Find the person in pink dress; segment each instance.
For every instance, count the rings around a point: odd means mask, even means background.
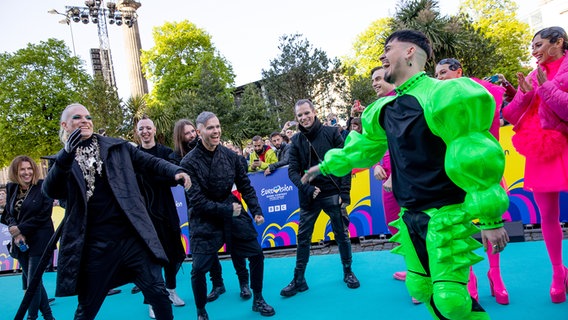
[[[504,305],[509,304],[509,296],[501,276],[500,267],[500,253],[492,253],[492,249],[486,251],[490,267],[487,275],[489,280],[491,293],[496,299],[496,302]],[[499,141],[500,116],[500,111],[505,92],[505,88],[477,78],[469,77],[474,81],[478,83],[488,90],[494,98],[496,106],[492,124],[488,131]],[[457,59],[451,58],[447,58],[439,61],[436,67],[435,77],[440,80],[447,80],[463,77],[463,71],[461,63]],[[468,290],[473,299],[479,300],[479,296],[477,286],[477,278],[471,266],[468,284]],[[492,245],[488,243],[488,248]],[[506,189],[505,185],[501,185]]]
[[[559,222],[560,210],[559,200],[560,192],[568,190],[568,60],[565,55],[568,50],[568,39],[565,29],[556,26],[543,29],[536,33],[532,41],[532,54],[537,60],[538,67],[526,76],[521,73],[517,74],[519,85],[517,93],[512,102],[503,109],[503,115],[514,127],[515,134],[512,139],[513,144],[517,151],[526,157],[524,180],[524,189],[532,191],[540,213],[542,233],[552,266],[552,284],[550,288],[550,296],[553,303],[560,303],[566,301],[566,291],[568,283],[568,272],[563,262],[562,251],[563,233]]]

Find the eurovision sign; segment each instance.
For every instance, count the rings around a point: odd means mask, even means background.
[[[263,248],[273,248],[291,246],[295,245],[299,221],[299,211],[298,190],[288,177],[287,167],[282,167],[267,177],[262,172],[248,175],[256,192],[265,217],[265,224],[255,227],[258,232],[258,240]],[[385,221],[382,203],[382,182],[373,178],[369,170],[355,171],[352,175],[351,204],[347,208],[350,218],[349,237],[372,236],[385,235],[389,233]],[[521,221],[525,224],[540,224],[540,218],[539,212],[531,191],[523,189],[524,176],[524,157],[517,153],[511,143],[513,133],[511,125],[500,129],[501,143],[505,153],[506,163],[503,184],[509,194],[510,204],[508,211],[504,213],[503,218],[510,221]],[[180,218],[181,238],[187,253],[189,254],[189,231],[186,202],[183,187],[177,186],[172,189],[178,212]],[[0,271],[19,269],[18,263],[9,256],[5,245],[11,241],[7,226],[0,225]],[[328,241],[334,238],[328,216],[322,212],[315,225],[312,242]],[[568,192],[560,194],[561,222],[568,222]],[[65,211],[60,207],[54,207],[53,215],[54,225],[58,226]],[[57,255],[57,250],[54,259],[56,265]],[[237,190],[233,191],[238,195]]]

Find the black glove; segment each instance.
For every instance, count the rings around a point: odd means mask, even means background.
[[[81,141],[81,129],[77,128],[70,134],[65,144],[64,148],[67,153],[72,154],[73,154],[75,150],[78,146]]]
[[[77,128],[70,134],[64,146],[64,150],[61,150],[58,154],[56,159],[56,163],[63,167],[68,168],[71,166],[75,151],[81,141],[81,129]]]

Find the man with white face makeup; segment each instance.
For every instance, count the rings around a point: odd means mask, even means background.
[[[61,137],[65,147],[56,155],[56,159],[46,178],[42,189],[45,194],[54,199],[67,199],[66,211],[59,251],[56,296],[78,295],[78,306],[73,319],[95,319],[109,289],[132,281],[142,290],[148,303],[153,307],[157,319],[173,319],[172,309],[162,276],[160,263],[165,263],[167,259],[150,218],[136,180],[136,174],[143,172],[175,181],[182,181],[186,190],[192,186],[189,176],[179,167],[138,150],[127,141],[93,134],[93,123],[88,110],[81,104],[73,104],[66,107],[61,116]]]

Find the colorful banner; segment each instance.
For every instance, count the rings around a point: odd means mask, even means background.
[[[258,240],[263,248],[273,248],[291,246],[295,245],[299,221],[299,204],[297,187],[288,179],[287,167],[283,167],[266,177],[263,173],[250,174],[249,177],[256,192],[265,217],[265,224],[256,227],[259,235]],[[351,203],[347,208],[350,219],[349,233],[351,237],[384,235],[389,233],[385,222],[381,196],[382,182],[373,178],[369,170],[361,170],[352,175]],[[509,209],[504,215],[505,219],[513,221],[521,221],[525,224],[540,224],[540,218],[539,212],[531,191],[523,190],[524,157],[517,153],[511,143],[513,133],[511,125],[500,128],[501,142],[506,158],[506,165],[503,184],[506,188],[509,195],[510,203]],[[186,251],[189,255],[189,230],[186,201],[183,188],[178,186],[172,189],[178,212],[180,218],[181,236]],[[10,236],[6,226],[0,224],[0,271],[19,269],[18,263],[9,256],[6,247],[10,240]],[[329,241],[334,239],[328,216],[322,212],[316,222],[311,242]],[[560,194],[561,222],[568,222],[568,193],[564,192]],[[54,207],[53,217],[56,228],[62,219],[64,210],[60,207]],[[54,259],[56,264],[57,256],[57,250]]]

